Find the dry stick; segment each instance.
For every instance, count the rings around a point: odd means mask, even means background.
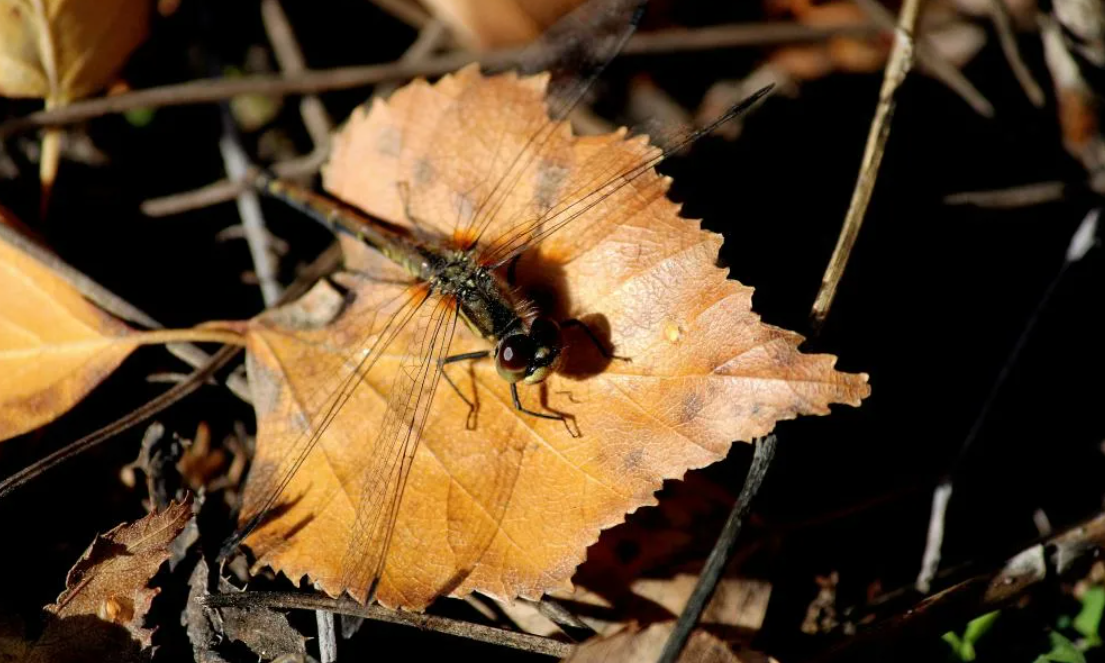
[[[406,625],[531,652],[564,658],[574,651],[574,646],[548,638],[491,627],[443,617],[410,612],[392,610],[376,605],[363,606],[352,601],[311,594],[276,592],[243,592],[241,593],[211,595],[204,598],[204,605],[214,608],[231,607],[247,609],[257,607],[285,609],[323,610],[338,614],[349,615],[390,623]]]
[[[1045,96],[1043,90],[1034,78],[1023,59],[1019,50],[1010,12],[1004,0],[990,0],[992,18],[1003,53],[1016,79],[1031,102],[1038,108],[1042,108],[1045,103]]]
[[[0,224],[0,238],[42,263],[72,286],[83,296],[117,317],[151,329],[164,329],[163,325],[142,311],[67,263],[54,254],[5,225]],[[194,368],[199,368],[209,361],[211,356],[192,343],[168,343],[165,348],[172,354]],[[250,402],[249,388],[241,377],[232,375],[226,379],[227,388],[246,403]]]
[[[998,209],[1013,209],[1046,203],[1063,199],[1068,191],[1068,183],[1061,181],[1046,181],[1002,189],[979,191],[967,191],[946,195],[943,202],[948,205],[972,205],[983,208]]]
[[[237,193],[236,202],[241,223],[265,306],[271,308],[279,299],[282,291],[277,274],[277,261],[272,250],[258,193],[250,188]],[[250,169],[249,160],[241,141],[228,106],[224,103],[221,108],[222,130],[218,144],[227,174],[231,179],[240,180],[245,178]]]
[[[968,454],[982,429],[991,409],[1039,320],[1070,266],[1082,259],[1097,244],[1096,231],[1101,208],[1091,211],[1083,220],[1071,238],[1063,263],[1048,285],[1026,323],[994,382],[962,443],[957,457],[948,473],[935,488],[926,545],[921,566],[915,585],[918,591],[926,594],[939,567],[944,529],[944,521],[954,484]]]
[[[307,71],[305,60],[289,21],[278,0],[263,0],[261,10],[264,26],[279,65],[284,75],[298,75]],[[311,138],[313,147],[312,155],[320,151],[325,154],[329,148],[330,134],[333,128],[333,122],[321,101],[317,95],[306,95],[300,101],[300,112],[303,122]]]
[[[929,46],[923,37],[915,45],[915,57],[931,75],[943,83],[958,95],[980,115],[990,118],[994,115],[994,107],[983,94],[952,64],[937,51]],[[855,0],[872,21],[887,31],[895,31],[896,22],[892,13],[876,0]]]
[[[1001,569],[968,579],[928,598],[899,615],[892,617],[848,640],[814,659],[817,663],[870,658],[874,647],[890,644],[901,646],[904,640],[911,638],[929,639],[974,617],[1006,606],[1031,589],[1067,574],[1077,565],[1097,558],[1105,547],[1105,515],[1098,516],[1057,536],[1032,546],[1009,558]]]
[[[39,127],[69,124],[113,113],[120,113],[135,109],[218,102],[242,94],[278,95],[307,94],[366,86],[384,81],[445,74],[475,60],[478,56],[465,52],[455,52],[419,62],[399,62],[311,71],[295,76],[259,75],[228,79],[205,79],[143,90],[70,104],[60,108],[40,111],[0,124],[0,138]],[[773,23],[720,26],[699,30],[676,30],[634,35],[622,52],[635,55],[709,49],[768,45],[785,36],[785,41],[821,41],[842,35],[873,34],[873,28],[866,26],[815,27],[791,25],[781,30]],[[504,49],[479,55],[479,61],[489,66],[506,66],[516,61],[523,49]]]
[[[242,191],[248,189],[252,180],[260,172],[255,169],[248,169],[244,179],[238,180],[224,179],[194,190],[147,200],[140,204],[141,211],[148,216],[158,217],[171,215],[202,208],[232,200]],[[279,178],[298,179],[310,176],[319,170],[327,156],[326,152],[316,151],[306,156],[273,164],[270,168]]]
[[[889,134],[891,120],[896,103],[894,96],[912,68],[914,52],[914,36],[921,0],[904,0],[893,45],[886,67],[878,101],[865,148],[857,181],[838,241],[825,272],[811,312],[812,323],[815,329],[819,329],[827,316],[860,230],[872,193]]]
[[[753,456],[743,488],[705,564],[694,589],[676,623],[658,659],[659,663],[674,663],[678,660],[702,614],[712,598],[718,583],[736,548],[736,542],[745,519],[750,511],[751,504],[760,487],[775,452],[776,436],[772,434],[756,442]]]

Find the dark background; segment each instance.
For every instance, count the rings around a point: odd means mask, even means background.
[[[773,583],[772,606],[758,646],[786,660],[812,653],[825,643],[798,636],[796,628],[818,588],[813,577],[839,571],[842,603],[860,602],[873,586],[888,590],[912,584],[920,564],[933,485],[953,464],[986,395],[1051,279],[1058,273],[1071,232],[1099,201],[1089,194],[1011,211],[945,205],[946,194],[1051,180],[1084,181],[1083,168],[1063,150],[1040,43],[1034,35],[1022,39],[1021,50],[1049,95],[1047,108],[1034,109],[1016,83],[992,35],[987,46],[963,71],[998,109],[995,119],[983,119],[940,83],[913,75],[901,91],[888,149],[860,238],[825,329],[805,349],[837,354],[841,370],[869,372],[874,393],[860,409],[838,406],[831,417],[780,423],[778,454],[757,504],[749,537],[773,537],[771,554],[754,568]],[[142,129],[115,115],[92,120],[84,128],[111,163],[95,167],[63,162],[48,219],[38,219],[37,165],[25,160],[20,137],[7,143],[21,174],[0,182],[0,201],[33,227],[62,258],[170,327],[251,316],[263,308],[258,289],[240,279],[251,263],[243,240],[216,241],[215,233],[239,222],[233,202],[168,218],[148,219],[137,210],[140,201],[197,187],[224,176],[218,149],[219,115],[214,105],[157,109],[153,122]],[[722,256],[735,278],[756,288],[755,307],[766,321],[810,335],[808,312],[847,209],[882,75],[837,75],[804,85],[796,99],[775,95],[748,120],[739,141],[708,137],[661,169],[675,177],[672,196],[726,239]],[[1031,514],[1041,508],[1058,530],[1100,511],[1105,483],[1101,323],[1102,250],[1097,249],[1066,273],[976,441],[960,465],[949,515],[942,569],[970,563],[986,568],[1037,537]],[[142,430],[136,430],[0,503],[3,601],[28,614],[57,597],[69,567],[96,533],[145,514],[137,497],[117,481],[118,467],[134,458]],[[190,80],[221,64],[241,64],[246,46],[267,42],[254,4],[188,0],[176,14],[160,22],[123,73],[135,89]],[[394,61],[414,37],[414,31],[361,0],[284,2],[311,68]],[[3,476],[136,407],[164,388],[143,381],[151,371],[183,369],[162,351],[144,348],[72,412],[43,430],[4,444],[0,452]],[[762,51],[748,49],[625,57],[614,63],[598,89],[600,100],[616,98],[630,76],[643,70],[678,100],[693,108],[712,81],[743,76],[762,58]],[[218,440],[253,414],[224,390],[206,389],[158,418],[186,438],[205,420]],[[277,206],[265,205],[268,226],[292,246],[281,271],[285,284],[329,242],[326,233]],[[759,18],[754,2],[735,10],[705,0],[682,3],[663,20],[694,26]],[[454,639],[377,626],[374,633],[427,655],[459,647],[483,657],[511,655]],[[735,495],[747,467],[750,448],[738,445],[727,461],[704,472]],[[329,111],[339,121],[368,94],[363,89],[324,94]],[[290,98],[275,123],[287,129],[304,154],[311,149]],[[35,102],[0,100],[0,118],[24,114],[38,107]],[[709,545],[721,523],[710,521],[698,533]],[[1021,616],[1036,625],[1053,614]],[[910,651],[924,661],[936,653]]]

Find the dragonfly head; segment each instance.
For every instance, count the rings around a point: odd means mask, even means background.
[[[521,330],[507,335],[500,340],[496,348],[495,356],[496,368],[501,377],[511,383],[522,381],[528,384],[534,384],[542,382],[555,370],[561,356],[561,341],[559,324],[548,318],[537,318],[531,324],[527,333]]]

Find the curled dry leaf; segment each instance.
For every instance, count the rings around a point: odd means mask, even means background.
[[[161,566],[170,556],[170,545],[192,517],[190,498],[180,503],[172,503],[161,513],[152,513],[134,523],[120,525],[106,534],[96,538],[68,574],[66,588],[55,603],[45,608],[45,623],[37,640],[29,641],[5,633],[0,624],[0,658],[28,663],[95,661],[110,663],[149,660],[153,630],[144,627],[144,620],[158,589],[149,587],[149,583]]]
[[[452,371],[453,378],[478,404],[474,430],[465,428],[469,407],[447,386],[435,396],[396,515],[376,598],[386,605],[421,609],[438,595],[477,591],[500,599],[535,598],[552,589],[564,588],[600,531],[623,521],[627,512],[652,504],[663,481],[723,459],[733,442],[767,434],[781,418],[828,413],[830,402],[857,405],[869,392],[866,375],[835,372],[835,357],[799,353],[800,335],[762,323],[751,310],[752,289],[731,280],[715,263],[723,239],[685,218],[665,195],[671,181],[649,170],[522,255],[515,269],[519,289],[556,319],[580,318],[626,361],[605,359],[580,330],[567,327],[565,361],[541,386],[521,386],[524,401],[573,416],[582,436],[573,438],[562,422],[530,417],[513,409],[509,386],[486,359]],[[452,237],[458,199],[483,201],[511,166],[511,157],[527,145],[534,127],[547,121],[544,93],[547,77],[483,76],[471,66],[432,85],[419,80],[353,116],[336,139],[323,184],[331,193],[381,219],[410,227],[405,209],[423,230]],[[257,455],[242,511],[256,511],[265,496],[264,480],[283,465],[328,394],[321,386],[384,329],[404,290],[401,269],[356,242],[347,242],[347,265],[373,278],[349,278],[353,296],[348,304],[320,286],[300,303],[255,318],[248,333],[249,368],[258,418]],[[291,480],[272,515],[245,540],[260,561],[298,580],[308,574],[324,591],[366,599],[367,587],[348,583],[346,552],[355,528],[358,478],[373,457],[388,450],[373,448],[393,377],[408,367],[404,351],[413,340],[405,327],[339,411]],[[599,183],[657,153],[643,138],[627,139],[625,132],[576,138],[564,124],[541,145],[541,158],[515,179],[495,219],[532,219],[554,203],[595,190]],[[460,326],[452,340],[452,354],[488,350],[488,343]],[[402,183],[419,185],[419,195],[404,200]],[[363,547],[385,547],[379,532]],[[484,236],[494,238],[504,229],[491,227]]]
[[[436,17],[445,23],[469,49],[483,50],[527,43],[538,37],[543,31],[580,4],[583,0],[422,0]]]
[[[564,663],[633,663],[657,660],[673,628],[673,621],[651,625],[647,629],[627,628],[611,636],[593,638],[580,645]],[[699,629],[693,632],[678,660],[681,663],[742,663],[740,659],[720,640],[706,631]]]
[[[139,344],[134,331],[88,302],[68,283],[43,264],[0,236],[0,394],[0,441],[36,428],[55,419],[78,402],[117,367]]]

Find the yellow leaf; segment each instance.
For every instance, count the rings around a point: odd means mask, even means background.
[[[0,238],[0,441],[36,428],[55,419],[78,402],[121,363],[139,343],[131,329],[88,302],[69,284],[42,264]]]
[[[426,310],[398,329],[391,316],[425,292],[404,286],[404,270],[354,240],[345,242],[347,265],[358,272],[341,280],[352,292],[348,302],[323,284],[298,303],[256,317],[249,332],[249,369],[258,419],[258,445],[242,508],[246,518],[271,505],[276,508],[246,540],[260,560],[296,580],[308,575],[325,591],[364,600],[378,573],[377,600],[386,605],[419,609],[441,594],[459,596],[475,591],[505,600],[569,588],[569,579],[600,531],[623,521],[626,513],[651,504],[664,481],[725,458],[733,440],[750,440],[770,432],[777,421],[803,414],[828,414],[830,402],[857,405],[869,392],[866,375],[834,371],[835,356],[800,354],[801,335],[762,323],[751,309],[751,289],[732,280],[715,264],[723,238],[678,215],[679,207],[665,196],[671,181],[648,169],[629,183],[618,175],[658,154],[643,138],[627,139],[624,132],[575,138],[565,123],[532,139],[548,123],[544,77],[483,76],[472,66],[431,85],[418,80],[349,120],[335,139],[323,186],[332,194],[380,219],[462,246],[473,239],[462,221],[498,193],[475,255],[506,248],[519,222],[553,218],[548,211],[591,199],[569,225],[522,254],[514,270],[518,292],[555,320],[582,319],[605,346],[630,360],[607,359],[579,327],[564,328],[564,362],[543,384],[518,386],[529,407],[573,416],[579,435],[559,421],[539,418],[514,409],[510,387],[487,358],[446,367],[459,389],[478,405],[473,428],[466,427],[470,407],[443,380],[411,456],[378,440],[393,389],[426,349],[417,330],[434,319]],[[487,351],[489,342],[460,325],[453,336],[450,354]],[[365,373],[356,368],[374,339],[397,334]],[[318,444],[298,464],[299,452],[319,428]],[[536,145],[540,155],[520,161],[513,157]],[[405,482],[391,468],[410,461]],[[264,504],[276,485],[282,492],[277,504]]]
[[[147,36],[151,2],[147,0],[0,0],[0,95],[14,97],[34,97],[47,99],[50,104],[60,104],[92,94],[106,85],[132,52]]]

